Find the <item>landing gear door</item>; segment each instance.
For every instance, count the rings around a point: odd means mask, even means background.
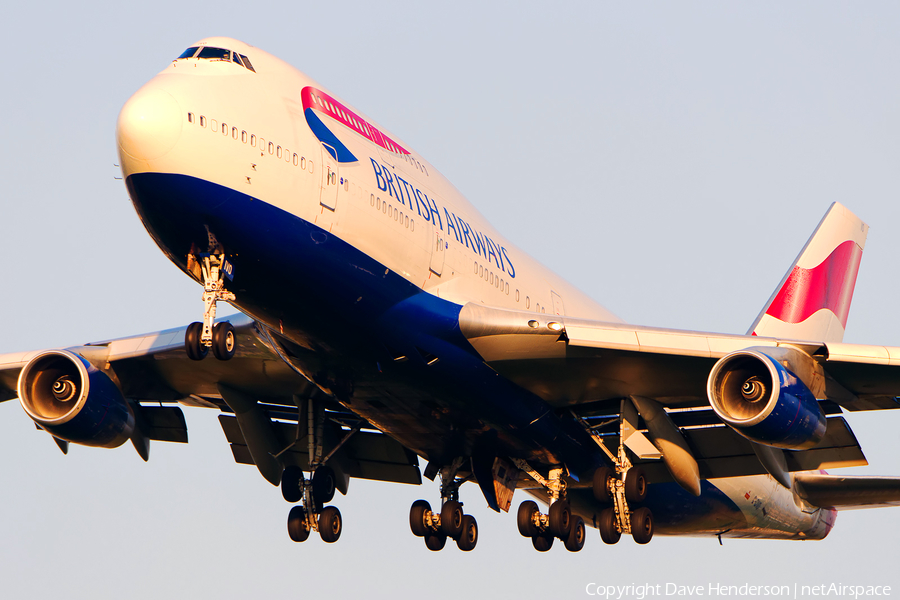
[[[431,250],[431,255],[430,270],[435,274],[441,276],[444,263],[446,244],[443,231],[439,229],[433,229],[433,240]]]
[[[338,164],[334,157],[336,153],[333,148],[323,143],[322,146],[322,169],[320,199],[320,204],[331,211],[335,211],[337,202],[339,185]]]

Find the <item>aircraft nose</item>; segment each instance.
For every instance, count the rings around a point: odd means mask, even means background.
[[[156,88],[141,89],[127,101],[120,112],[117,123],[117,140],[121,151],[133,158],[141,160],[151,160],[159,158],[171,150],[177,142],[182,130],[182,112],[179,104],[173,96],[164,90]]]

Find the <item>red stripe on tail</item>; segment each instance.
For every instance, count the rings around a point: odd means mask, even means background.
[[[841,324],[845,328],[862,254],[860,247],[853,241],[846,241],[837,247],[823,262],[810,270],[795,266],[765,314],[785,322],[795,324],[803,321],[819,310],[826,308],[835,314]]]

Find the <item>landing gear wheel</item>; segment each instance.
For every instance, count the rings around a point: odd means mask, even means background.
[[[185,347],[188,357],[192,360],[199,361],[206,357],[209,349],[201,343],[201,337],[203,329],[203,324],[199,322],[194,322],[187,327],[185,335]]]
[[[568,502],[563,500],[559,500],[550,506],[549,515],[549,530],[552,535],[557,537],[562,540],[567,540],[572,526],[572,519],[571,510]]]
[[[598,528],[602,541],[607,544],[615,544],[620,540],[621,534],[616,527],[616,517],[614,508],[608,508],[601,511],[598,520]]]
[[[470,515],[463,515],[461,535],[457,539],[457,544],[459,549],[466,552],[473,550],[477,544],[478,536],[478,532],[477,523],[474,517]]]
[[[612,499],[609,493],[608,481],[613,475],[613,470],[605,466],[599,468],[594,472],[592,486],[595,499],[606,504],[612,502]]]
[[[639,467],[633,467],[627,471],[625,482],[624,482],[626,498],[628,502],[641,502],[647,497],[647,482],[643,470]]]
[[[425,535],[425,543],[427,548],[432,551],[439,551],[443,549],[446,543],[447,537],[441,533],[429,533]]]
[[[302,499],[303,493],[303,487],[304,477],[302,469],[294,465],[290,465],[284,469],[281,482],[281,488],[284,499],[292,504],[298,502]]]
[[[305,510],[300,506],[295,506],[289,511],[288,522],[288,532],[291,539],[296,542],[302,542],[307,540],[310,534],[310,531],[306,516]]]
[[[585,539],[585,525],[583,519],[579,516],[575,516],[569,536],[564,542],[566,549],[571,552],[578,552],[584,547]]]
[[[636,509],[631,517],[631,530],[634,541],[639,544],[646,544],[652,539],[653,533],[653,518],[650,509],[646,507]]]
[[[329,467],[323,465],[317,467],[313,475],[312,484],[312,492],[314,501],[317,506],[322,506],[333,499],[335,491],[335,478],[333,470]]]
[[[234,355],[236,346],[235,341],[234,327],[229,322],[223,322],[215,325],[213,331],[212,349],[216,358],[223,361],[230,360]]]
[[[336,542],[340,537],[342,530],[342,518],[339,510],[336,507],[330,506],[324,508],[319,516],[318,525],[320,535],[323,541],[329,543]]]
[[[458,501],[450,500],[445,502],[441,509],[441,529],[443,534],[454,539],[459,539],[463,529],[463,515],[462,506]]]
[[[424,537],[432,530],[425,524],[425,517],[428,512],[431,512],[430,504],[424,500],[417,500],[412,504],[409,517],[410,529],[415,536]]]
[[[520,534],[525,537],[532,538],[536,536],[540,533],[534,522],[534,514],[539,512],[537,504],[533,501],[529,500],[521,503],[517,512],[517,525]]]
[[[540,552],[544,552],[549,551],[553,544],[554,537],[550,535],[546,534],[542,534],[532,538],[532,542],[535,549]]]

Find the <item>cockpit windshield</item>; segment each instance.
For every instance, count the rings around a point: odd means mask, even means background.
[[[213,61],[227,61],[246,68],[251,71],[256,72],[246,55],[241,54],[225,49],[207,46],[198,46],[186,49],[176,60],[193,58],[202,59]]]
[[[225,49],[210,47],[203,47],[197,57],[201,59],[216,59],[229,61],[231,60],[230,51]]]

